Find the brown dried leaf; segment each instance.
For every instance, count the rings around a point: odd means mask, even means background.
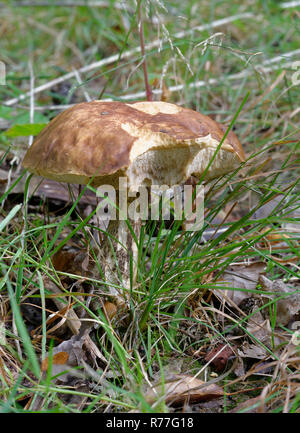
[[[252,335],[258,340],[263,343],[267,345],[270,339],[272,332],[271,326],[269,320],[264,318],[261,312],[262,311],[257,310],[248,320],[247,331]]]
[[[263,347],[256,344],[251,344],[245,341],[237,350],[240,357],[245,358],[262,359],[266,358],[268,354],[266,350]]]
[[[52,352],[53,360],[57,360],[60,362],[53,362],[51,374],[54,376],[60,374],[58,379],[63,382],[68,382],[75,377],[80,377],[81,375],[76,367],[83,365],[83,361],[87,359],[86,354],[83,347],[89,334],[90,328],[92,326],[90,323],[84,322],[82,326],[78,335],[74,335],[68,340],[62,342],[58,346],[54,347]],[[43,371],[47,370],[49,364],[48,357],[42,362],[42,369]],[[66,372],[63,374],[59,373]]]
[[[275,244],[278,243],[283,243],[282,241],[286,239],[287,240],[291,239],[292,238],[288,235],[284,233],[274,233],[274,232],[266,235],[266,237],[270,242]]]
[[[116,314],[118,310],[116,305],[110,302],[105,302],[104,305],[104,312],[108,319],[111,320]]]
[[[296,289],[287,285],[281,280],[272,281],[265,277],[261,275],[259,281],[265,291],[275,292],[277,294],[263,295],[266,300],[275,299],[285,294],[288,294],[284,298],[280,299],[276,302],[276,324],[287,325],[300,310],[300,288]]]
[[[186,402],[193,402],[193,403],[212,400],[223,396],[224,392],[222,388],[215,384],[206,385],[203,381],[188,375],[177,375],[165,382],[164,386],[160,385],[156,385],[146,393],[146,400],[151,404],[155,403],[159,398],[163,396],[166,403],[174,406],[182,404]]]
[[[238,357],[236,366],[235,366],[234,370],[234,374],[238,377],[244,376],[246,372],[244,362],[242,358],[240,357]]]
[[[254,219],[264,219],[268,217],[280,203],[282,199],[281,195],[279,195],[275,197],[268,201],[257,209],[254,213],[252,217]],[[258,195],[254,195],[253,200],[254,198],[254,204],[260,200],[260,196],[257,194]]]
[[[63,352],[59,352],[53,355],[52,360],[52,365],[63,365],[67,363],[69,356],[70,355],[66,352],[62,351]],[[49,366],[49,356],[42,361],[41,368],[42,371],[47,371],[47,370]]]
[[[259,276],[265,272],[265,263],[254,263],[246,266],[232,265],[223,273],[222,278],[217,281],[220,282],[225,282],[226,285],[223,290],[215,290],[214,293],[218,295],[222,299],[224,299],[224,295],[234,303],[238,306],[245,299],[253,295],[253,293],[247,290],[255,290],[259,280]],[[225,289],[225,287],[231,287],[237,289],[244,289],[243,291],[235,290]]]
[[[285,341],[285,336],[280,333],[274,333],[271,326],[269,319],[265,319],[260,311],[258,309],[248,320],[247,330],[249,333],[250,337],[252,336],[261,343],[270,348],[278,346]],[[253,346],[257,346],[257,349],[250,347],[247,352],[249,357],[261,359],[261,356],[250,356],[249,354],[252,350],[259,355],[264,353],[266,357],[269,356],[267,351],[254,340],[253,341]]]
[[[222,372],[228,366],[230,362],[235,356],[235,355],[231,347],[225,344],[218,344],[217,346],[208,351],[208,352],[205,357],[205,361],[207,362],[211,361],[210,364],[217,372]]]
[[[89,257],[86,251],[82,250],[78,250],[72,249],[74,250],[61,249],[53,255],[52,260],[53,265],[56,271],[69,273],[76,275],[85,276],[89,270]]]
[[[245,413],[257,413],[260,405],[261,401],[260,397],[255,397],[243,402],[238,405],[233,409],[229,412],[234,413],[242,412]],[[255,405],[257,407],[252,407]]]
[[[84,345],[89,354],[94,361],[95,363],[97,358],[98,358],[106,364],[107,364],[107,360],[106,359],[102,354],[97,346],[93,341],[89,335],[86,335]]]

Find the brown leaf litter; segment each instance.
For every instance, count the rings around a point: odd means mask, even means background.
[[[152,405],[160,400],[164,400],[168,405],[175,406],[181,405],[184,403],[194,403],[207,401],[224,396],[224,390],[219,386],[215,384],[206,384],[206,382],[191,376],[182,374],[177,374],[165,380],[164,384],[158,384],[147,390],[145,397],[148,403]]]

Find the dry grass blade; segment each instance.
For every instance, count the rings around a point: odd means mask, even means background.
[[[66,317],[66,322],[68,326],[74,335],[78,335],[81,326],[81,322],[77,315],[73,310],[71,307],[67,312]],[[45,278],[45,287],[54,294],[58,296],[53,298],[54,301],[59,310],[63,310],[66,306],[65,302],[58,300],[59,296],[64,296],[64,294],[49,278]]]

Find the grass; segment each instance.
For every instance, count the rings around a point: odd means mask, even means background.
[[[186,374],[226,388],[225,400],[210,410],[217,412],[234,410],[242,402],[261,395],[253,405],[266,412],[299,412],[299,349],[291,342],[297,317],[283,327],[276,319],[278,302],[287,294],[277,293],[265,303],[261,302],[263,294],[271,295],[253,273],[256,285],[247,292],[256,296],[257,307],[247,312],[216,295],[226,287],[228,293],[241,292],[246,288],[225,284],[229,270],[255,263],[265,264],[265,275],[274,282],[281,281],[299,295],[299,224],[299,85],[292,85],[293,64],[298,54],[287,58],[283,55],[299,48],[299,8],[282,9],[279,2],[200,2],[191,0],[184,2],[173,1],[166,3],[148,2],[144,22],[146,44],[159,38],[162,42],[161,50],[156,46],[146,50],[149,80],[153,87],[162,79],[167,87],[179,86],[179,90],[171,93],[168,100],[200,111],[233,128],[242,141],[248,160],[236,171],[205,186],[205,223],[199,232],[183,232],[181,225],[145,225],[138,243],[139,252],[138,285],[130,290],[130,311],[120,311],[112,318],[105,317],[103,304],[108,300],[105,284],[97,258],[99,229],[94,220],[95,209],[85,215],[79,201],[85,190],[69,204],[56,208],[53,199],[32,195],[31,179],[22,173],[20,164],[28,143],[28,133],[24,134],[25,125],[46,123],[61,110],[61,106],[83,101],[86,93],[95,100],[105,88],[102,98],[118,99],[144,91],[142,59],[138,52],[80,75],[83,85],[75,77],[36,94],[31,100],[34,107],[34,118],[30,117],[30,97],[8,106],[4,103],[30,90],[30,78],[38,86],[76,69],[116,54],[124,53],[138,46],[138,32],[134,2],[127,2],[130,10],[118,10],[111,1],[109,7],[13,7],[9,1],[1,9],[6,21],[0,26],[2,59],[7,65],[7,85],[0,87],[1,101],[0,116],[7,125],[0,136],[1,169],[10,175],[2,190],[0,230],[0,312],[2,325],[0,329],[0,412],[138,412],[209,411],[202,403],[185,402],[184,408],[174,408],[161,397],[151,404],[146,396],[151,384],[159,380],[166,389],[170,375]],[[51,373],[55,346],[73,337],[59,313],[52,320],[49,315],[58,309],[53,304],[52,283],[61,290],[59,297],[64,307],[84,316],[97,326],[90,331],[92,341],[107,361],[93,360],[91,347],[86,353],[85,373],[64,383],[57,381],[62,372]],[[265,350],[269,358],[265,360],[243,358],[245,372],[239,376],[229,367],[216,375],[213,365],[205,361],[205,353],[220,342],[239,349],[250,343]],[[260,339],[254,331],[249,331],[250,318],[260,311],[269,324],[271,336],[267,342]],[[243,13],[252,13],[251,17],[235,19],[219,27],[190,32],[191,28]],[[39,325],[30,323],[23,306],[35,300],[41,313]],[[39,372],[46,352],[50,354],[48,371]],[[66,263],[54,263],[60,251]],[[207,239],[208,230],[216,231],[218,235]],[[15,127],[14,136],[10,136],[6,130]],[[33,65],[34,77],[30,73],[28,61]],[[81,252],[83,260],[73,263]],[[198,82],[206,82],[198,88],[192,86]],[[179,39],[177,32],[185,32]]]

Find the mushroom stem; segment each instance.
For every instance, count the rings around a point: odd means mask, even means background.
[[[127,220],[120,220],[117,215],[117,219],[110,219],[106,234],[104,234],[101,246],[100,259],[100,263],[104,273],[105,281],[112,284],[109,288],[109,294],[114,297],[117,304],[122,305],[128,301],[130,291],[134,286],[136,282],[138,254],[138,246],[136,242],[140,238],[141,220],[135,220],[128,218]],[[128,222],[135,235],[136,241],[127,223]],[[130,269],[130,263],[132,260],[132,272]]]

